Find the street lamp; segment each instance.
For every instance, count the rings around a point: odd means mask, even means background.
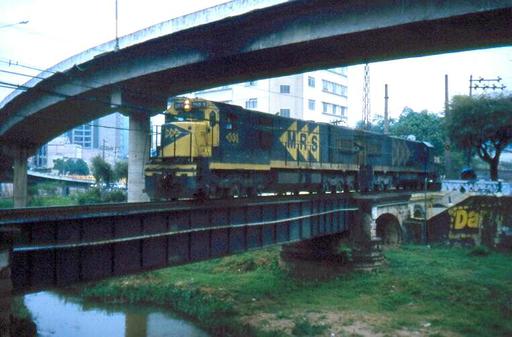
[[[15,23],[8,24],[0,26],[0,29],[5,28],[6,28],[18,25],[28,24],[29,21],[27,20],[23,20],[25,21],[22,21]]]

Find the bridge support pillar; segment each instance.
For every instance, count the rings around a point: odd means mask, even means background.
[[[340,252],[340,245],[346,239],[346,235],[342,234],[334,234],[290,244],[283,245],[281,249],[280,261],[281,268],[285,270],[292,275],[298,277],[311,279],[326,278],[337,275],[347,269],[347,255]]]
[[[25,151],[17,150],[15,154],[14,162],[13,167],[13,188],[14,208],[19,208],[26,207],[28,202],[27,183],[27,159],[28,157]]]
[[[350,232],[352,251],[352,264],[354,269],[359,270],[364,270],[368,271],[379,268],[382,264],[384,260],[381,245],[381,238],[377,237],[376,232],[377,225],[376,220],[373,215],[373,205],[371,201],[363,200],[358,200],[359,211],[355,219],[355,223]]]
[[[129,117],[129,148],[128,171],[128,182],[127,186],[128,190],[128,202],[138,202],[149,201],[148,195],[144,193],[144,166],[149,156],[150,140],[150,120],[148,115],[139,113],[132,113]]]

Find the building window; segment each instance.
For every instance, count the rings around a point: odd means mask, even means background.
[[[345,117],[347,111],[347,107],[334,104],[330,103],[322,102],[322,112],[325,114],[337,116]]]
[[[314,88],[315,86],[315,78],[310,76],[308,76],[308,86]]]
[[[347,75],[347,67],[339,67],[335,68],[329,69],[327,70],[332,72],[346,77]]]
[[[326,92],[345,97],[347,97],[347,87],[343,85],[325,80],[322,80],[322,87],[324,92]]]
[[[290,117],[290,109],[280,109],[279,115],[285,117]]]
[[[290,92],[290,86],[288,85],[280,85],[280,93],[282,93],[289,94]]]
[[[315,102],[316,104],[315,100],[311,99],[309,99],[308,102],[308,106],[309,110],[315,110],[315,104],[316,106]]]
[[[249,109],[253,109],[257,108],[257,98],[249,98],[245,103],[245,108]]]

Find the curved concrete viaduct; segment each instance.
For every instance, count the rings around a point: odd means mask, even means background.
[[[101,53],[88,51],[84,61],[67,67],[41,80],[30,83],[26,91],[8,97],[0,106],[0,145],[4,149],[5,165],[9,166],[13,159],[35,152],[37,148],[54,137],[75,126],[114,111],[122,111],[135,117],[133,129],[143,129],[137,143],[144,143],[144,133],[147,128],[147,115],[158,113],[166,108],[167,97],[220,85],[328,67],[512,44],[512,1],[456,0],[434,1],[333,1],[329,0],[277,1],[264,1],[265,8],[249,11],[258,1],[244,0],[233,2],[177,19],[171,32],[142,42],[132,35],[121,41],[121,50],[113,50],[113,41],[103,48],[114,51]],[[199,20],[197,25],[193,24],[194,15]],[[239,15],[229,16],[232,10]]]

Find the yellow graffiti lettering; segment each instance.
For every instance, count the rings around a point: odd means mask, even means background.
[[[470,228],[478,228],[479,226],[479,215],[478,213],[474,211],[470,211],[468,214],[468,219],[467,226]]]
[[[455,230],[459,230],[467,228],[475,229],[479,227],[479,222],[480,216],[478,212],[474,211],[469,211],[465,209],[458,209],[452,214],[453,228]]]
[[[454,229],[461,229],[465,227],[467,223],[467,212],[464,210],[458,210],[455,214],[455,218]]]

